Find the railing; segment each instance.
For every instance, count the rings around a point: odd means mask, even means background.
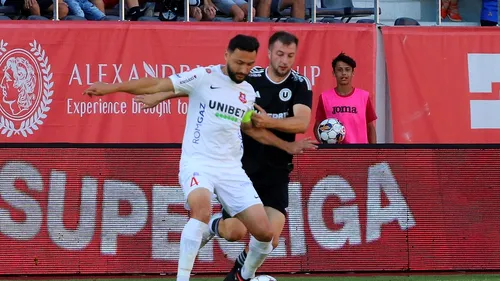
[[[376,24],[380,24],[380,0],[374,0],[374,11],[375,9],[374,17],[374,21]],[[442,25],[441,12],[441,0],[436,0],[436,25]],[[125,0],[119,0],[119,17],[121,21],[125,20]],[[313,0],[313,6],[311,12],[311,20],[313,24],[317,22],[317,0]],[[184,0],[184,21],[189,23],[189,0]],[[53,0],[54,6],[54,20],[59,20],[59,13],[58,15],[59,8],[59,4],[58,0]],[[254,15],[252,13],[252,9],[248,9],[247,22],[253,22]],[[254,0],[248,0],[249,6],[253,7]],[[498,21],[500,24],[500,13],[498,13]],[[499,11],[500,9],[500,1],[498,1]]]

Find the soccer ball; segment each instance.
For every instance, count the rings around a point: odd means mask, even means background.
[[[250,281],[276,281],[278,280],[273,277],[268,275],[259,275],[261,276],[257,276],[251,279]]]
[[[330,118],[322,121],[319,125],[317,129],[317,134],[321,142],[325,144],[334,144],[341,143],[345,138],[346,131],[344,125],[338,120],[334,118]]]

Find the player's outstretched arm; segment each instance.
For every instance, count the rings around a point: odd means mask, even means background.
[[[142,108],[144,109],[149,108],[153,108],[163,101],[173,98],[186,97],[188,97],[188,95],[184,93],[176,94],[173,92],[158,92],[158,93],[147,95],[139,95],[135,97],[134,98],[135,101],[142,104]]]
[[[317,149],[316,145],[307,138],[303,140],[294,142],[288,142],[283,140],[268,130],[263,128],[257,128],[252,125],[251,116],[254,113],[250,110],[245,116],[242,121],[241,130],[246,134],[253,138],[257,141],[263,144],[267,145],[274,146],[283,150],[290,154],[297,154],[301,153],[306,149]]]
[[[294,116],[292,117],[280,119],[272,118],[268,116],[264,109],[257,105],[254,106],[259,110],[259,113],[252,116],[252,120],[257,128],[267,128],[276,130],[288,133],[305,133],[309,125],[311,113],[311,110],[308,106],[300,104],[293,105]]]
[[[101,96],[113,93],[119,92],[123,92],[135,95],[141,95],[152,94],[160,92],[173,92],[174,88],[173,84],[170,78],[142,78],[121,83],[117,83],[109,84],[100,82],[92,84],[84,93],[90,96]]]

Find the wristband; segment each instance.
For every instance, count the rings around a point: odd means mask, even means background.
[[[254,110],[248,110],[244,115],[242,119],[242,123],[247,123],[251,121],[252,114],[254,113]]]

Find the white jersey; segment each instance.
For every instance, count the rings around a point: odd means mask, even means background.
[[[243,153],[243,145],[240,127],[243,116],[248,110],[253,109],[256,97],[253,87],[245,81],[239,84],[234,82],[222,72],[221,65],[196,68],[190,71],[170,76],[176,94],[185,93],[189,95],[189,104],[185,129],[183,140],[180,166],[195,165],[218,167],[241,167],[241,160]]]

